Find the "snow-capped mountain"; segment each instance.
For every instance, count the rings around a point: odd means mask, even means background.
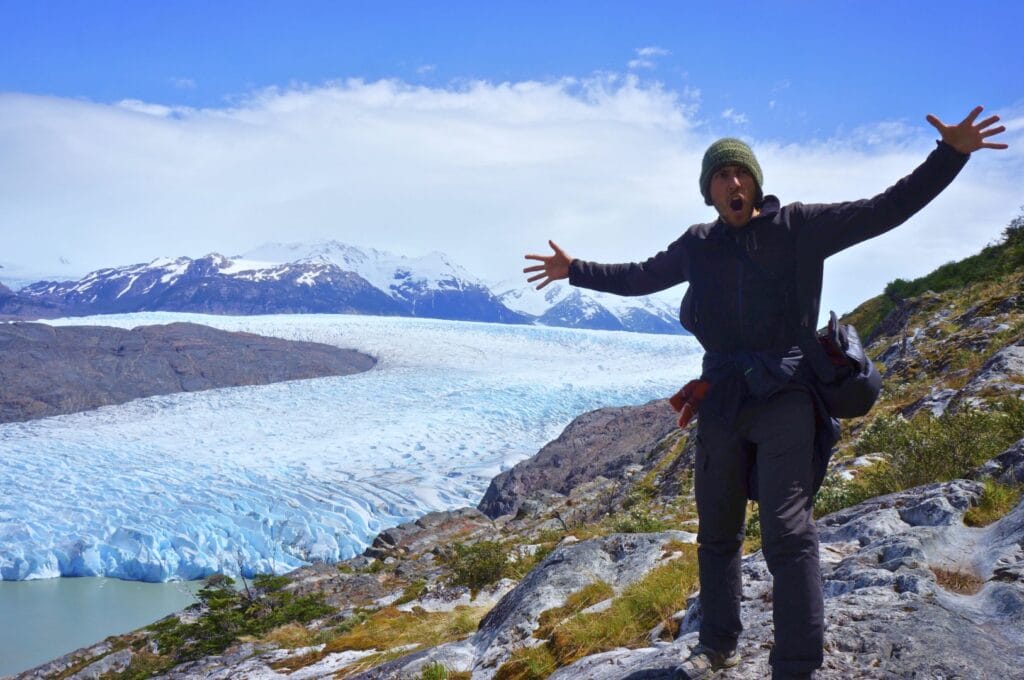
[[[356,274],[328,263],[299,262],[286,264],[264,263],[257,267],[216,254],[211,254],[201,258],[160,258],[149,263],[97,270],[76,281],[62,282],[39,282],[22,288],[18,294],[25,298],[59,305],[71,315],[141,311],[185,311],[230,314],[247,314],[323,312],[387,315],[409,315],[407,308]]]
[[[539,291],[528,285],[523,287],[519,282],[506,281],[494,287],[500,300],[511,309],[537,317],[537,322],[545,325],[596,329],[601,330],[624,330],[636,332],[686,334],[679,323],[677,307],[656,296],[624,297],[583,289],[575,288],[563,283],[553,283]]]
[[[371,248],[362,249],[334,240],[310,244],[267,244],[242,255],[242,261],[253,263],[300,263],[332,265],[355,273],[408,309],[410,315],[421,317],[511,323],[528,323],[529,316],[512,311],[499,300],[488,287],[442,253],[436,252],[413,258]]]
[[[332,240],[313,243],[269,243],[232,258],[214,253],[198,258],[159,258],[148,263],[100,269],[74,281],[42,281],[0,295],[0,316],[30,318],[153,311],[195,312],[239,315],[289,313],[344,313],[506,323],[538,323],[542,325],[656,333],[681,333],[674,306],[654,296],[629,298],[576,289],[560,282],[538,292],[519,279],[490,287],[439,251],[419,257],[409,257],[369,248],[360,248]]]
[[[412,259],[373,249],[364,250],[334,241],[309,244],[269,244],[232,259],[215,253],[196,259],[185,257],[156,259],[149,263],[96,270],[77,281],[57,282],[46,281],[28,285],[18,292],[18,301],[55,306],[70,315],[148,311],[183,311],[228,314],[306,313],[348,313],[510,323],[531,323],[530,317],[508,309],[484,285],[439,252]]]

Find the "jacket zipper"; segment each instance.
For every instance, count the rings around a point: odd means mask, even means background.
[[[744,266],[742,261],[738,262],[737,277],[737,311],[739,326],[739,338],[742,345],[744,335],[743,310],[743,291],[742,293]]]

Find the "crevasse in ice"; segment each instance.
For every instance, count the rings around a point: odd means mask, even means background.
[[[237,317],[153,313],[56,320],[54,324],[96,324],[126,327],[183,320],[291,339],[317,341],[357,349],[379,358],[375,369],[355,375],[148,398],[88,412],[0,426],[0,580],[96,575],[150,581],[199,578],[217,571],[247,574],[286,571],[314,560],[334,561],[358,555],[379,530],[430,511],[476,504],[493,475],[537,451],[579,413],[602,406],[640,403],[670,394],[699,372],[700,351],[693,338],[418,319],[331,315],[293,315]]]

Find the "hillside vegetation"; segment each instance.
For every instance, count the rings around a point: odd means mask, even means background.
[[[961,289],[983,283],[996,281],[1024,270],[1024,205],[1021,212],[1005,227],[999,241],[984,248],[981,252],[958,261],[946,263],[927,275],[911,280],[898,278],[888,283],[882,294],[863,303],[845,317],[846,321],[855,324],[864,339],[873,339],[882,321],[903,302],[928,292],[939,293]]]

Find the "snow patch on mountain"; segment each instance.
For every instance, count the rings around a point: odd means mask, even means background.
[[[539,290],[518,280],[506,280],[493,286],[499,298],[510,309],[537,317],[542,325],[575,326],[611,330],[626,330],[643,332],[682,333],[678,320],[678,303],[670,302],[661,296],[622,296],[574,287],[564,282],[555,282]]]
[[[410,286],[414,285],[420,290],[463,290],[467,284],[485,287],[479,280],[442,253],[434,252],[418,257],[409,257],[371,248],[360,248],[333,240],[310,243],[269,243],[252,250],[240,256],[244,261],[282,264],[287,263],[331,263],[344,270],[354,272],[377,288],[393,296],[406,297]]]

